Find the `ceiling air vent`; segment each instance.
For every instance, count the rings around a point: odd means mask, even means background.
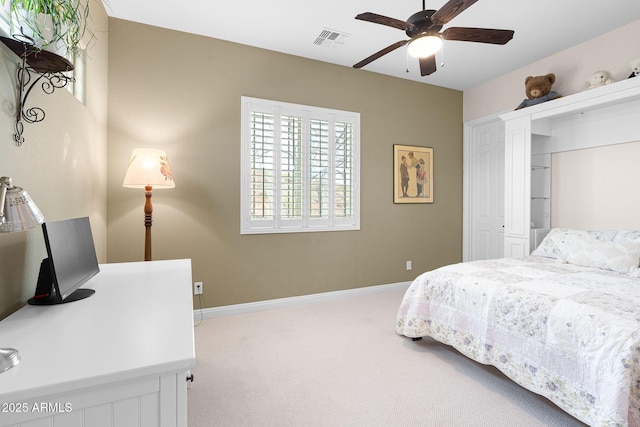
[[[326,47],[335,48],[343,46],[351,35],[346,33],[324,28],[314,41],[314,44],[319,46]]]

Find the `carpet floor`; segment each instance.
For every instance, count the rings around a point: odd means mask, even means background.
[[[571,427],[584,425],[545,399],[515,384],[494,368],[473,362],[453,349],[428,338],[415,342],[394,332],[396,313],[404,291],[398,289],[370,295],[258,312],[206,319],[195,327],[196,358],[195,381],[188,390],[188,419],[190,427],[236,426],[283,427],[328,426],[472,426],[476,427],[553,426]]]

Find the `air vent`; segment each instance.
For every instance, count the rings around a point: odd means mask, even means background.
[[[324,28],[314,41],[314,44],[319,46],[333,48],[337,48],[343,46],[351,35],[346,33],[330,29]]]

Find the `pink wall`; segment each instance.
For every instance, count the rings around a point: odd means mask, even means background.
[[[525,98],[524,80],[529,75],[556,74],[556,82],[553,87],[554,90],[564,96],[579,92],[585,87],[587,79],[595,72],[601,70],[609,71],[615,80],[626,79],[630,73],[629,61],[640,56],[640,48],[637,42],[640,35],[640,19],[630,24],[538,61],[488,82],[464,91],[463,108],[463,120],[466,121],[496,113],[512,110]]]

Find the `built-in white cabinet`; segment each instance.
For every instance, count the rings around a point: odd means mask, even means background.
[[[0,375],[0,427],[17,427],[63,426],[68,427],[120,427],[129,426],[160,427],[187,427],[187,376],[195,361],[190,259],[139,263],[108,264],[100,265],[101,271],[83,286],[96,290],[95,294],[86,299],[53,306],[27,306],[0,322],[0,345],[18,349],[22,358],[19,364]]]
[[[534,230],[547,230],[551,225],[551,173],[552,169],[551,154],[557,152],[640,140],[640,78],[634,78],[500,115],[505,124],[505,210],[504,257],[523,256],[530,254],[534,241],[544,234]]]
[[[528,254],[529,244],[530,222],[531,213],[530,208],[531,186],[531,149],[532,145],[531,122],[529,118],[525,116],[506,121],[505,126],[505,219],[504,242],[504,256],[508,257],[515,256],[522,256]]]

